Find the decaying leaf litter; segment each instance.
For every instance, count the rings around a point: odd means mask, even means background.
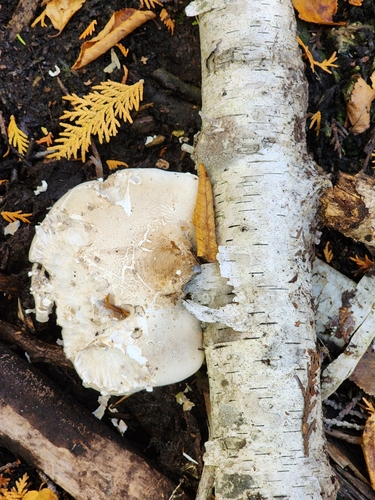
[[[126,58],[121,49],[114,47],[120,66],[109,51],[77,72],[70,69],[77,59],[82,42],[77,40],[93,20],[99,22],[92,36],[97,36],[114,13],[124,8],[123,2],[93,2],[84,3],[65,26],[24,28],[17,39],[9,42],[5,28],[1,33],[3,49],[0,68],[4,76],[1,91],[1,112],[6,127],[14,114],[16,124],[34,145],[30,156],[21,162],[15,144],[9,152],[2,127],[1,160],[1,211],[17,220],[19,216],[32,214],[31,224],[21,221],[19,229],[12,235],[2,235],[0,244],[1,272],[5,277],[15,278],[16,286],[10,286],[10,280],[2,282],[4,297],[0,304],[1,320],[26,327],[33,336],[53,344],[60,333],[52,320],[47,328],[35,323],[25,310],[33,307],[29,294],[27,253],[35,224],[42,220],[49,206],[72,186],[95,177],[99,160],[106,176],[110,173],[111,161],[121,167],[155,167],[161,159],[170,170],[194,171],[188,154],[181,152],[181,143],[193,144],[193,136],[199,129],[199,102],[181,100],[177,91],[163,88],[153,71],[163,68],[187,83],[199,86],[198,29],[183,13],[184,4],[162,2],[176,22],[175,35],[171,37],[160,18],[141,26],[120,43],[130,51]],[[374,114],[371,109],[374,48],[373,21],[375,17],[372,1],[340,3],[327,2],[319,9],[295,3],[295,7],[303,12],[299,26],[299,37],[307,60],[306,71],[310,84],[309,117],[307,121],[309,146],[317,162],[334,181],[339,171],[353,175],[361,171],[372,176],[372,152],[374,148]],[[205,381],[198,377],[188,382],[192,385],[181,384],[133,396],[123,403],[120,412],[129,427],[125,437],[174,479],[195,490],[199,476],[206,430],[203,398]],[[56,139],[61,131],[58,124],[63,113],[72,109],[60,98],[65,94],[87,95],[94,86],[110,79],[120,83],[124,77],[123,64],[128,68],[127,84],[131,85],[143,79],[145,83],[144,103],[152,105],[132,115],[133,124],[120,124],[118,133],[102,144],[94,138],[91,163],[43,160],[33,155],[51,145],[41,141],[51,133]],[[365,382],[358,382],[358,373],[356,382],[362,390],[348,381],[332,396],[326,406],[328,432],[336,441],[330,445],[349,461],[349,467],[365,484],[354,488],[359,498],[374,498],[365,483],[367,475],[358,443],[367,414],[362,397],[371,394]],[[344,237],[336,231],[323,229],[322,240],[317,250],[318,256],[357,282],[373,257],[366,247]],[[47,363],[38,365],[50,377],[72,392],[92,410],[97,406],[95,394],[83,389],[73,372],[66,372]],[[0,11],[3,26],[9,23],[17,2],[9,2]],[[184,412],[175,399],[180,393],[196,406],[187,405],[191,411]],[[365,95],[353,93],[359,82],[365,90]],[[139,9],[139,2],[128,2],[126,8]],[[166,427],[172,427],[176,430],[166,438]],[[350,107],[354,107],[358,115],[349,117]],[[43,180],[49,189],[37,191]],[[107,74],[103,71],[113,65],[113,73]],[[146,137],[155,145],[146,148]],[[4,463],[11,460],[4,449]],[[333,358],[339,354],[329,345]],[[62,30],[58,38],[49,38]],[[10,222],[3,218],[3,228]],[[308,17],[311,9],[315,17]],[[329,243],[330,253],[325,251]]]

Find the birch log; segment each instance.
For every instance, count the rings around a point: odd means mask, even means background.
[[[327,460],[324,448],[319,380],[320,368],[316,346],[311,294],[311,248],[314,238],[312,227],[316,218],[317,203],[322,184],[306,151],[304,127],[307,101],[307,90],[301,58],[296,39],[296,26],[291,2],[284,0],[207,0],[193,2],[187,9],[188,15],[199,15],[202,61],[202,129],[196,145],[196,160],[206,166],[213,184],[219,249],[217,270],[204,269],[196,289],[186,306],[201,320],[212,324],[205,332],[205,344],[212,407],[210,440],[206,443],[205,464],[214,471],[215,499],[265,499],[278,498],[294,500],[335,498],[336,482]]]

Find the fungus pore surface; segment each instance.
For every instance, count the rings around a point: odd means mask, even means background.
[[[197,193],[197,178],[193,175],[149,169],[126,169],[113,174],[105,181],[92,181],[79,185],[65,194],[53,207],[38,228],[30,249],[29,258],[33,262],[31,290],[35,300],[36,319],[45,323],[55,303],[58,324],[61,325],[65,354],[73,363],[85,386],[98,390],[104,395],[126,395],[142,390],[183,380],[198,370],[203,360],[200,322],[181,305],[184,294],[182,288],[193,275],[195,230],[192,221]]]

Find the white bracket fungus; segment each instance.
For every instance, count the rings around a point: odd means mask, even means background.
[[[36,228],[36,235],[31,246],[29,257],[33,263],[31,291],[35,299],[36,319],[45,323],[55,303],[58,323],[62,328],[65,354],[73,363],[85,386],[93,388],[105,395],[126,395],[134,392],[183,380],[199,369],[203,360],[201,345],[201,330],[199,321],[183,307],[183,287],[193,274],[192,268],[196,262],[193,253],[195,231],[192,220],[197,193],[197,178],[193,175],[161,171],[154,169],[126,169],[111,175],[105,182],[95,181],[84,183],[67,192],[53,207],[41,225]]]

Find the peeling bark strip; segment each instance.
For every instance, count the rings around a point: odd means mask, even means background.
[[[311,421],[309,418],[318,400],[317,393],[318,376],[320,375],[320,365],[319,354],[315,351],[309,349],[309,354],[311,357],[311,362],[308,363],[308,385],[305,389],[297,374],[296,377],[301,389],[304,399],[304,407],[302,423],[302,431],[304,446],[305,457],[309,457],[309,441],[313,431],[316,429],[316,422],[315,418]]]
[[[304,129],[307,95],[301,55],[297,47],[295,19],[291,3],[285,0],[266,0],[260,3],[253,0],[197,0],[187,8],[188,15],[199,15],[202,58],[202,130],[197,141],[196,160],[207,167],[214,191],[219,252],[218,257],[220,274],[233,289],[230,296],[220,282],[210,281],[213,301],[198,301],[200,285],[207,300],[207,283],[200,283],[187,308],[203,321],[214,323],[205,332],[206,356],[209,376],[212,411],[210,440],[206,445],[205,464],[215,471],[215,499],[265,499],[280,498],[294,500],[335,498],[335,482],[325,454],[319,388],[319,368],[316,355],[314,317],[311,304],[311,248],[314,237],[311,227],[316,217],[318,195],[322,186],[306,150]]]
[[[155,470],[140,457],[117,442],[116,435],[112,435],[105,426],[86,411],[73,402],[61,397],[57,390],[48,382],[31,366],[0,344],[0,425],[0,444],[20,455],[38,468],[42,469],[49,477],[73,496],[77,500],[138,500],[142,499],[153,500],[168,499],[176,485]],[[179,489],[183,499],[189,498]]]

